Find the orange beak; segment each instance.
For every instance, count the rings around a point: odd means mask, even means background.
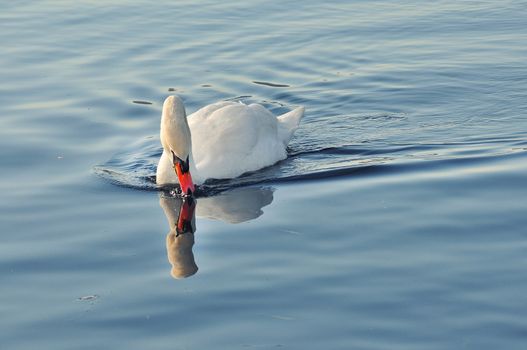
[[[178,161],[178,163],[176,163],[175,170],[178,177],[181,189],[182,194],[184,195],[191,196],[195,191],[195,187],[193,183],[190,171],[183,172],[182,167],[181,169],[181,165]]]

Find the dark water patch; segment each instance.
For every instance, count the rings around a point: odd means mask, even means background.
[[[237,101],[253,97],[250,95],[239,95],[241,96],[237,96],[225,99],[227,101]]]
[[[88,295],[79,297],[76,299],[77,301],[86,302],[90,302],[92,303],[96,301],[100,298],[99,295],[95,294],[91,295]]]
[[[131,101],[136,104],[148,105],[152,105],[153,103],[148,101],[136,100]]]
[[[269,82],[261,81],[253,81],[253,83],[260,85],[262,85],[272,87],[290,87],[290,85],[284,84],[273,83]]]
[[[407,152],[407,154],[412,154],[412,152],[416,152],[437,149],[439,145],[406,145],[386,147],[381,147],[373,149],[361,147],[358,145],[355,147],[351,146],[341,147],[333,147],[321,148],[303,151],[301,150],[289,152],[289,156],[297,157],[298,156],[311,154],[324,155],[387,155],[396,153]]]
[[[274,105],[280,107],[286,107],[286,105],[280,102],[276,101],[263,100],[262,103],[268,105]]]
[[[401,120],[405,119],[405,116],[403,115],[391,114],[381,114],[377,115],[367,115],[360,118],[363,120],[381,120],[386,121],[397,120]]]

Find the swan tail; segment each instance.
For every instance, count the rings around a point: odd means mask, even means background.
[[[279,126],[278,131],[280,139],[281,139],[286,147],[294,133],[298,127],[301,119],[303,117],[305,109],[304,107],[298,107],[298,108],[277,117]]]

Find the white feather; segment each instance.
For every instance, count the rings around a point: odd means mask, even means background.
[[[189,136],[161,123],[161,135],[164,151],[158,165],[157,178],[157,184],[178,183],[172,167],[171,158],[165,144],[181,149],[186,148],[179,145],[183,142],[188,143],[191,162],[191,173],[195,184],[201,184],[207,179],[212,178],[221,179],[237,177],[246,172],[253,171],[273,164],[287,157],[286,148],[304,113],[304,108],[300,107],[277,118],[262,106],[258,104],[246,105],[242,103],[227,101],[222,101],[204,107],[182,120],[188,120]]]

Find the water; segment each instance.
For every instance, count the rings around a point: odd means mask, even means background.
[[[525,266],[527,247],[527,179],[527,31],[523,1],[404,2],[372,1],[234,2],[115,2],[110,5],[90,2],[30,1],[5,4],[0,16],[0,123],[1,205],[0,266],[0,345],[1,349],[69,348],[241,349],[245,348],[332,349],[523,349],[527,339]],[[152,179],[160,151],[158,132],[161,102],[171,92],[182,96],[189,112],[222,98],[261,103],[277,115],[304,104],[307,113],[289,148],[289,159],[268,168],[233,180],[207,182],[193,214],[186,204],[157,190]],[[188,219],[180,235],[172,229],[180,216]]]

